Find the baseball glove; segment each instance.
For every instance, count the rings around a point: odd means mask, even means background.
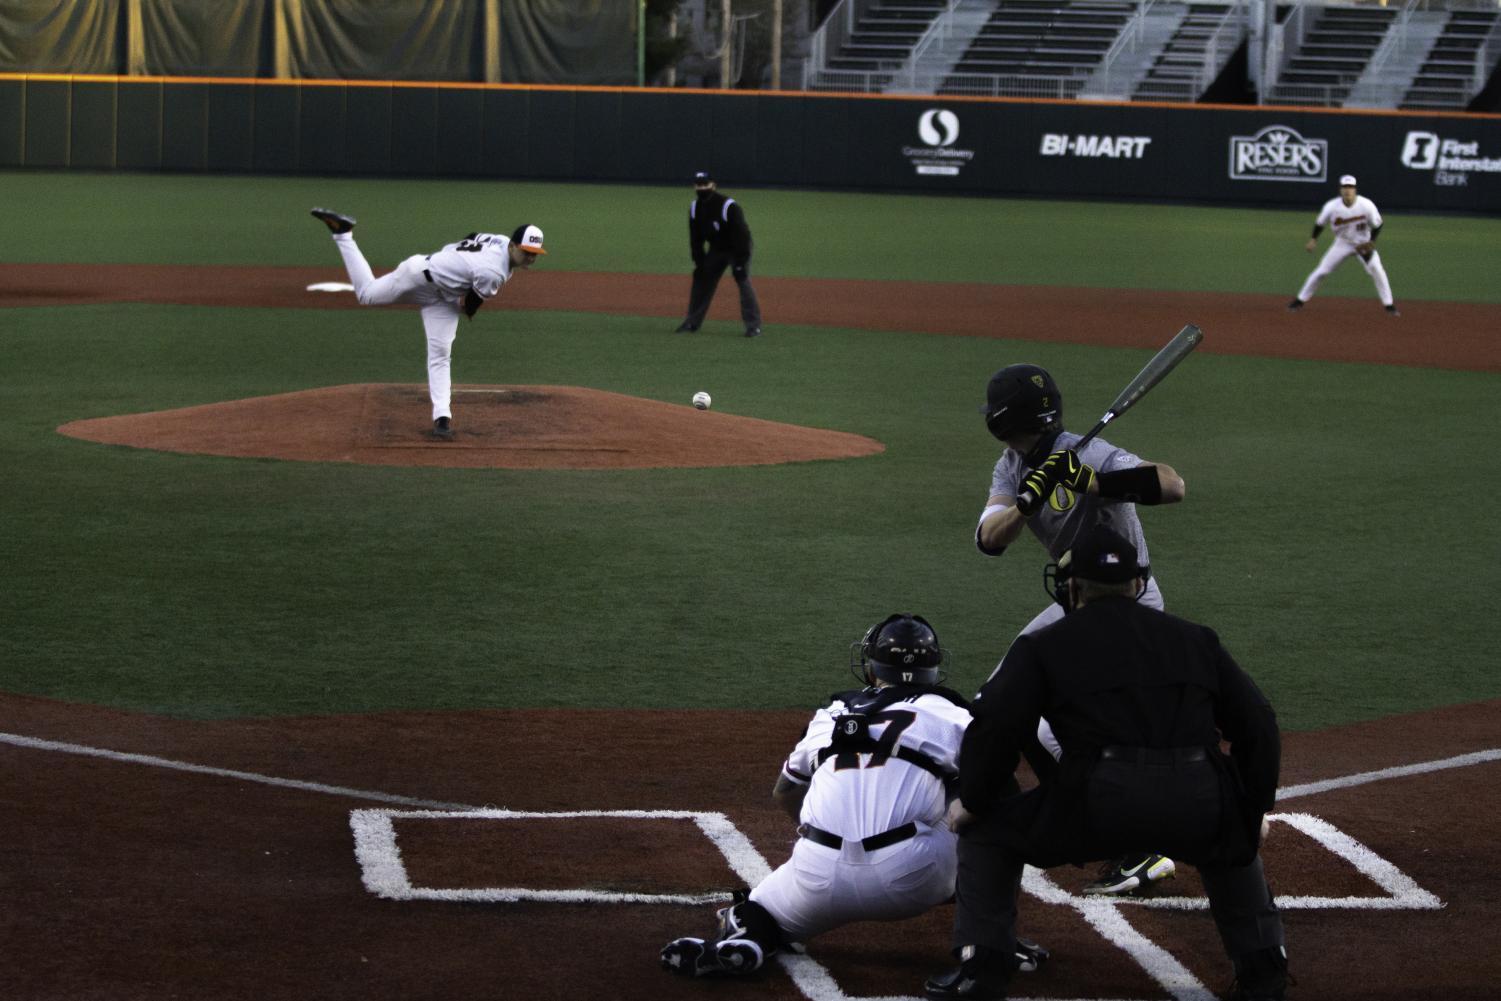
[[[1356,246],[1356,251],[1363,261],[1369,261],[1374,250],[1373,242],[1367,241]]]
[[[472,319],[481,307],[484,301],[482,297],[471,288],[466,294],[463,305],[463,309],[467,317]]]

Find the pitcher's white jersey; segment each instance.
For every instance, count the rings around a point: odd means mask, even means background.
[[[1355,245],[1370,241],[1373,230],[1384,224],[1380,212],[1371,200],[1363,196],[1357,195],[1352,205],[1347,206],[1340,197],[1332,198],[1324,204],[1316,220],[1316,225],[1330,227],[1336,239]]]
[[[427,257],[426,267],[434,284],[459,301],[472,288],[482,299],[488,299],[499,292],[513,271],[508,250],[510,239],[506,236],[487,233],[475,233],[461,241],[446,245]]]

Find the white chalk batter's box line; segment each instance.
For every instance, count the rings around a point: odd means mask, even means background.
[[[746,837],[721,813],[681,811],[594,811],[536,812],[489,809],[458,811],[384,809],[351,810],[350,821],[364,884],[374,895],[393,900],[442,900],[472,902],[508,902],[527,901],[596,904],[706,904],[727,901],[724,894],[695,895],[627,893],[593,889],[467,888],[429,888],[412,885],[397,843],[394,821],[491,821],[614,818],[654,820],[692,820],[724,856],[732,869],[748,885],[756,885],[771,869]],[[1152,898],[1128,900],[1073,895],[1052,882],[1044,871],[1027,866],[1022,889],[1043,902],[1072,908],[1105,939],[1123,950],[1177,1001],[1207,1001],[1214,996],[1170,953],[1134,929],[1121,911],[1129,905],[1194,911],[1208,908],[1207,898]],[[1438,909],[1444,904],[1385,859],[1323,819],[1302,813],[1268,815],[1269,822],[1291,825],[1355,868],[1387,895],[1368,897],[1279,896],[1275,899],[1281,909]],[[804,995],[813,1001],[878,1001],[847,996],[827,969],[807,955],[782,954],[782,964]]]
[[[613,816],[658,819],[693,819],[725,856],[741,881],[753,886],[770,873],[770,867],[751,844],[723,814],[687,811],[576,811],[565,813],[542,813],[483,809],[475,806],[275,776],[1,732],[0,743],[26,749],[85,756],[309,793],[391,804],[409,809],[351,811],[357,846],[361,835],[355,817],[365,816],[377,865],[400,866],[399,851],[381,856],[381,814],[388,828],[393,817],[412,816],[471,818],[492,814],[501,819],[558,819]],[[1134,929],[1124,917],[1125,903],[1111,898],[1085,898],[1071,895],[1046,879],[1042,871],[1027,868],[1022,888],[1043,901],[1071,906],[1106,939],[1124,951],[1176,1001],[1214,1001],[1215,996],[1169,953]],[[1303,830],[1338,854],[1359,846],[1361,862],[1351,861],[1400,904],[1381,903],[1389,898],[1353,898],[1358,906],[1441,908],[1442,904],[1386,861],[1317,817],[1294,823],[1293,818],[1307,815],[1280,814],[1273,817]],[[1395,778],[1408,777],[1501,760],[1500,747],[1429,762],[1394,767],[1278,789],[1278,802]],[[827,970],[809,956],[783,952],[777,957],[801,992],[812,1001],[922,1001],[908,998],[853,998],[844,994]],[[1337,906],[1352,906],[1349,898],[1277,898],[1290,904],[1309,899],[1338,902]],[[379,885],[399,886],[394,869],[374,876]],[[570,898],[582,902],[598,902],[591,891],[582,891],[588,896]],[[702,898],[684,895],[680,899],[662,902],[696,902]],[[672,895],[641,895],[656,900]],[[399,879],[406,881],[403,865]]]

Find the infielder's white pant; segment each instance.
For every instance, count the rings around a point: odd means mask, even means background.
[[[419,305],[428,345],[427,358],[428,376],[433,419],[451,415],[451,353],[461,311],[459,304],[450,294],[427,279],[424,274],[426,259],[423,255],[413,255],[402,262],[395,270],[377,279],[351,234],[338,234],[333,237],[343,259],[358,300],[362,305],[382,305],[403,303]]]
[[[1355,245],[1343,239],[1334,239],[1313,272],[1309,275],[1296,298],[1306,302],[1312,298],[1320,284],[1347,258],[1354,255],[1359,259]],[[1392,290],[1378,251],[1373,249],[1368,260],[1361,259],[1362,266],[1371,278],[1383,306],[1391,306],[1394,301]]]
[[[748,898],[764,907],[776,920],[789,940],[802,942],[837,927],[854,922],[873,920],[900,920],[918,915],[954,896],[957,867],[956,836],[945,827],[934,828],[917,821],[917,834],[905,841],[867,853],[857,841],[847,841],[837,850],[800,838],[794,847],[791,858],[752,890]]]
[[[1019,635],[1024,635],[1035,632],[1061,619],[1065,613],[1063,607],[1054,601],[1025,626]],[[1038,728],[1038,739],[1045,749],[1056,759],[1061,758],[1062,748],[1046,719],[1041,719]],[[1164,610],[1163,598],[1154,577],[1149,577],[1142,594],[1138,599],[1142,604],[1160,611]],[[991,677],[997,672],[993,670]]]

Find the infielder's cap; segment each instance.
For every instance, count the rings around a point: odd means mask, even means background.
[[[543,231],[535,225],[526,224],[518,228],[513,235],[512,240],[519,248],[525,252],[533,254],[547,254],[543,247]]]
[[[1346,186],[1357,186],[1356,176],[1347,174],[1341,176],[1339,180],[1339,184],[1341,187]]]
[[[693,179],[695,186],[704,185],[714,183],[714,179],[709,172],[704,171],[700,171],[695,174]]]
[[[1074,544],[1058,568],[1067,576],[1108,583],[1120,583],[1141,576],[1142,570],[1138,564],[1137,550],[1131,542],[1110,528],[1100,524],[1086,531]]]

